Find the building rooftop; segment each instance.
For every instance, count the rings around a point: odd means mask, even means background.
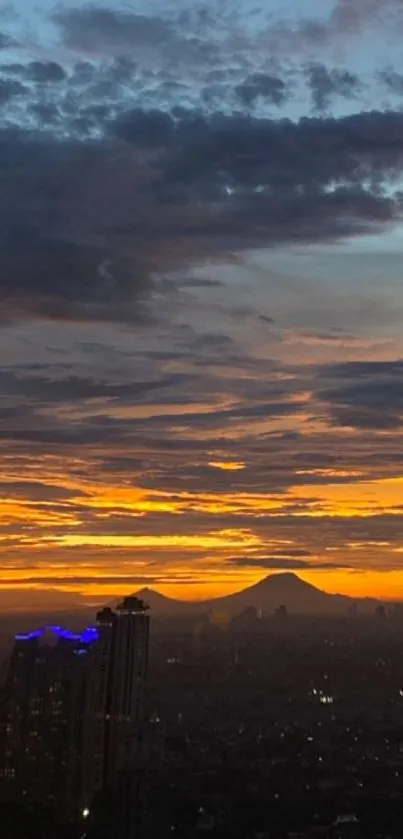
[[[134,595],[130,595],[125,598],[117,607],[118,612],[122,614],[128,614],[145,613],[149,608],[148,604],[147,604],[141,599]]]

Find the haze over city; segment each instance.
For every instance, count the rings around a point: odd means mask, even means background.
[[[259,2],[248,0],[144,2],[102,4],[17,0],[0,8],[1,191],[0,476],[0,608],[65,608],[105,601],[148,586],[173,598],[204,600],[241,590],[273,572],[291,571],[326,592],[394,600],[403,599],[403,385],[402,186],[403,8],[398,0]]]

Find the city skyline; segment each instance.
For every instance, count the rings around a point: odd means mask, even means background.
[[[0,340],[0,608],[66,607],[104,601],[147,586],[174,598],[202,600],[240,590],[273,572],[292,571],[324,591],[403,600],[403,475],[401,445],[403,417],[402,159],[403,15],[399,0],[323,1],[319,12],[312,0],[253,4],[248,0],[227,0],[223,4],[178,2],[79,4],[17,1],[0,8],[0,89],[2,161],[0,279],[3,304]]]

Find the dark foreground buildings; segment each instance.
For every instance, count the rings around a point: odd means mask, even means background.
[[[227,625],[210,615],[203,619],[153,617],[146,697],[144,691],[149,646],[147,613],[141,601],[129,598],[117,610],[101,610],[96,626],[76,636],[57,626],[17,637],[9,665],[7,685],[1,710],[0,777],[0,839],[210,839],[403,839],[403,617],[393,614],[385,620],[353,614],[341,619],[264,616],[249,608]]]
[[[149,618],[146,605],[135,597],[128,597],[114,611],[105,608],[97,616],[97,625],[79,633],[72,633],[58,626],[51,626],[16,636],[9,666],[0,714],[0,795],[3,804],[31,808],[36,805],[46,809],[61,824],[81,825],[81,836],[131,839],[142,835],[147,754],[144,718],[144,696],[148,662]]]

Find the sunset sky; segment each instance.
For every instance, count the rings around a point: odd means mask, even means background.
[[[403,8],[401,0],[294,0],[285,5],[277,0],[152,0],[100,6],[42,0],[17,0],[0,6],[0,239],[0,471],[0,607],[80,604],[149,586],[171,596],[194,599],[235,591],[274,571],[291,570],[327,591],[403,599],[403,109]]]

